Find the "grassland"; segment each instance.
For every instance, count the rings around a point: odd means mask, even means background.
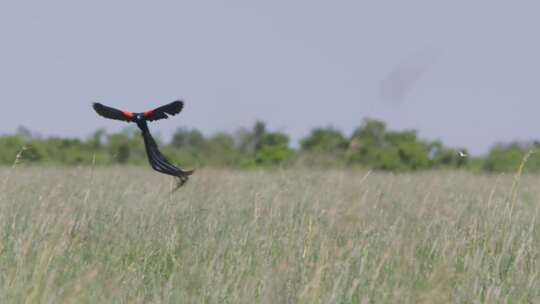
[[[513,175],[489,176],[458,172],[436,172],[399,175],[361,172],[301,170],[262,172],[245,172],[221,170],[200,170],[182,189],[170,195],[171,180],[144,168],[60,169],[19,167],[0,170],[0,303],[492,303],[497,302],[540,303],[540,226],[538,217],[540,202],[540,176],[523,176],[518,182]]]

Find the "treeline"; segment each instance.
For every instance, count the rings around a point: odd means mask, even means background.
[[[419,139],[415,130],[397,131],[388,130],[384,122],[367,118],[352,134],[346,135],[334,127],[314,128],[308,136],[300,140],[300,146],[292,149],[289,137],[282,132],[268,130],[264,122],[256,122],[252,128],[238,130],[232,133],[218,133],[208,136],[195,129],[180,128],[174,134],[171,141],[167,143],[160,143],[160,149],[174,163],[181,164],[185,167],[198,168],[206,166],[247,168],[262,167],[297,166],[329,168],[357,167],[388,171],[411,171],[444,168],[463,168],[472,170],[494,172],[515,171],[519,166],[525,154],[539,145],[535,142],[503,144],[495,145],[486,156],[473,158],[460,156],[459,151],[467,153],[464,149],[449,148],[439,141],[430,141]],[[127,128],[120,132],[109,134],[101,129],[85,139],[69,138],[42,138],[23,128],[17,134],[0,136],[0,165],[10,165],[17,161],[29,164],[78,165],[146,164],[147,162],[143,144],[137,128]],[[540,155],[533,153],[529,159],[526,167],[528,171],[540,172]]]

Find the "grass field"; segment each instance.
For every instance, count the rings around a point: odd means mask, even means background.
[[[398,175],[362,172],[293,170],[262,172],[200,170],[182,189],[170,195],[171,180],[146,168],[75,169],[31,168],[21,167],[0,170],[0,303],[492,303],[497,302],[540,303],[540,218],[540,176],[523,176],[518,182],[513,175],[489,176],[458,172],[436,172]]]

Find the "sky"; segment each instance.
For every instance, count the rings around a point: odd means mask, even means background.
[[[540,1],[455,0],[357,1],[282,0],[264,1],[124,1],[26,1],[0,0],[0,104],[4,112],[0,125],[0,134],[12,133],[22,126],[46,136],[68,136],[85,137],[101,126],[112,132],[121,130],[126,124],[99,118],[90,107],[96,101],[125,110],[143,111],[180,98],[186,102],[181,115],[152,126],[152,130],[166,138],[179,127],[197,128],[207,134],[250,126],[257,120],[266,121],[269,129],[289,133],[295,142],[315,127],[334,126],[349,135],[366,117],[381,119],[393,130],[416,129],[422,138],[442,141],[449,146],[466,148],[474,154],[485,153],[494,143],[540,138],[539,100],[540,42],[538,38]]]

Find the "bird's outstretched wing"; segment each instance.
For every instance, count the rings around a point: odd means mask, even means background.
[[[157,108],[152,110],[147,111],[143,113],[144,118],[149,121],[152,121],[169,118],[168,114],[173,116],[181,112],[183,108],[184,105],[182,101],[178,100],[166,105]]]
[[[100,115],[106,118],[124,121],[128,122],[133,121],[134,114],[131,112],[123,111],[110,107],[104,105],[100,103],[93,103],[93,107],[96,112]]]

